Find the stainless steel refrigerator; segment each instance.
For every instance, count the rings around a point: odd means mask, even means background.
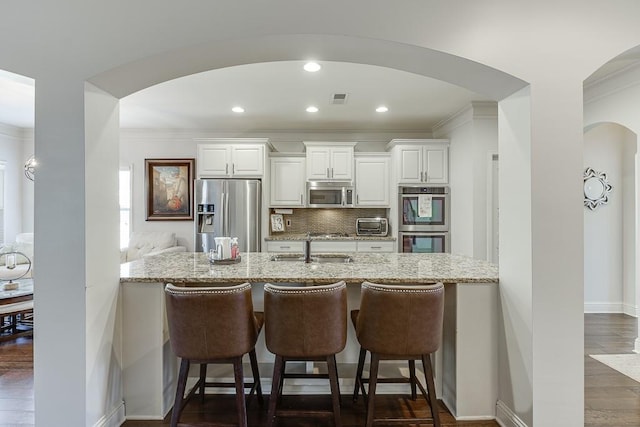
[[[214,237],[237,237],[240,252],[259,252],[261,248],[261,184],[260,180],[224,179],[202,179],[195,181],[195,187],[194,210],[196,214],[195,227],[195,251],[208,253],[210,249],[215,249]]]

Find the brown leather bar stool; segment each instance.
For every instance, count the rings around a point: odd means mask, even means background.
[[[282,417],[321,416],[325,417],[333,415],[335,426],[341,427],[340,402],[340,393],[335,355],[344,349],[346,343],[347,327],[347,295],[345,281],[329,285],[304,287],[286,287],[264,284],[265,336],[267,349],[276,355],[268,413],[267,426],[272,426],[277,416]],[[276,410],[277,403],[281,398],[285,378],[328,378],[330,383],[332,400],[332,411]],[[286,373],[286,365],[287,361],[326,361],[328,374],[298,374]]]
[[[235,387],[238,422],[240,426],[247,427],[247,420],[244,387],[250,388],[250,397],[255,392],[262,404],[262,394],[255,350],[256,341],[263,324],[263,313],[254,313],[251,292],[251,285],[247,283],[241,285],[222,287],[178,287],[168,283],[165,288],[165,297],[171,346],[175,354],[181,358],[180,371],[171,421],[171,427],[177,426],[182,410],[195,391],[199,389],[203,399],[204,387]],[[234,366],[235,383],[218,382],[214,383],[206,383],[206,365],[210,363],[228,363]],[[200,378],[184,399],[188,373],[191,363],[200,364]],[[249,353],[253,376],[253,382],[244,384],[242,356]]]
[[[432,418],[379,419],[385,422],[404,422],[433,421],[433,426],[440,427],[432,366],[430,356],[439,348],[442,336],[444,305],[444,287],[442,283],[424,286],[392,286],[363,282],[361,290],[360,309],[351,311],[351,316],[361,348],[360,352],[353,397],[356,401],[360,389],[367,400],[366,426],[371,427],[374,422],[374,409],[376,385],[382,382],[388,383],[407,382],[411,384],[412,399],[416,399],[416,386],[419,387],[431,410]],[[378,379],[379,360],[409,360],[409,378],[392,378]],[[427,390],[417,380],[415,372],[415,360],[421,360],[423,365]],[[365,358],[367,350],[371,353],[370,374],[368,379],[362,378]],[[369,383],[368,399],[363,385]]]

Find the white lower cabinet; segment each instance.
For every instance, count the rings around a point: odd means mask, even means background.
[[[343,253],[356,252],[369,253],[382,252],[391,253],[394,249],[394,241],[380,241],[369,240],[363,241],[333,241],[313,240],[311,243],[311,250],[312,254],[317,253]],[[296,253],[302,253],[304,250],[304,241],[298,240],[286,241],[266,241],[266,252]]]
[[[311,241],[311,253],[335,253],[352,252],[356,252],[357,245],[355,241]]]
[[[394,248],[394,241],[357,241],[357,252],[378,252],[389,253],[393,252]]]
[[[271,252],[298,253],[303,252],[303,241],[266,241],[266,251]]]

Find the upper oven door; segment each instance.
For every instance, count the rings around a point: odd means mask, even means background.
[[[401,187],[399,197],[399,229],[402,231],[449,231],[449,198],[448,189],[444,187]],[[448,191],[439,195],[437,191]]]

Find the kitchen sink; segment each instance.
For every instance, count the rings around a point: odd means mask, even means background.
[[[343,254],[315,254],[311,256],[311,262],[318,263],[349,263],[353,262],[353,258],[349,255]],[[279,254],[271,256],[270,261],[293,261],[304,262],[304,256],[301,254]]]

